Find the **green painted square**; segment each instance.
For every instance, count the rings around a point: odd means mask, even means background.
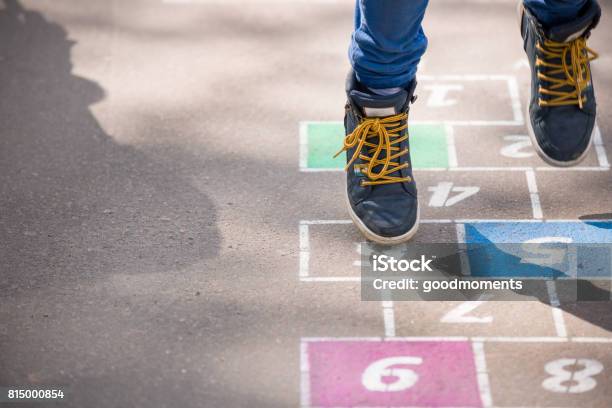
[[[333,155],[343,147],[344,129],[342,122],[323,122],[321,123],[308,123],[306,126],[308,145],[307,167],[313,169],[342,169],[345,164],[345,153],[334,159]],[[410,125],[410,135],[411,157],[414,168],[445,168],[449,167],[446,130],[444,125]]]

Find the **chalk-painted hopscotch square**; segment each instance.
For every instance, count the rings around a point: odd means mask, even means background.
[[[346,163],[346,154],[344,153],[335,158],[333,157],[343,145],[345,131],[342,122],[306,122],[301,124],[303,156],[301,166],[303,170],[309,169],[313,170],[343,170]],[[453,163],[453,152],[449,151],[448,135],[449,131],[446,125],[410,125],[410,144],[412,163],[416,169],[437,168],[446,168]]]
[[[472,276],[491,277],[592,278],[611,279],[612,257],[612,222],[607,221],[573,222],[551,222],[484,222],[464,224],[470,271]]]
[[[390,341],[332,340],[305,341],[303,368],[308,393],[302,405],[322,407],[482,407],[472,344],[468,341],[412,341],[406,340]]]

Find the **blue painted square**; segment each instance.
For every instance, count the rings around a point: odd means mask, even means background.
[[[469,223],[465,224],[465,233],[471,275],[484,277],[551,278],[589,278],[612,279],[612,221],[571,222],[501,222]]]

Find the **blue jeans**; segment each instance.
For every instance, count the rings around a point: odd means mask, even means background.
[[[349,59],[359,81],[370,88],[383,88],[404,87],[414,78],[418,64],[427,47],[427,39],[421,25],[429,0],[356,0],[355,27],[349,51]],[[533,12],[540,22],[546,26],[561,24],[574,18],[588,0],[524,0],[525,5]]]

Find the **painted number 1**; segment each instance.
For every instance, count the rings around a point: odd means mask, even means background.
[[[410,388],[416,384],[419,377],[413,370],[403,367],[393,367],[399,365],[418,365],[422,364],[422,358],[418,357],[402,356],[391,357],[378,360],[368,366],[362,375],[362,384],[367,390],[377,392],[394,392],[403,391]],[[394,377],[394,381],[386,382],[382,380],[387,377]]]

